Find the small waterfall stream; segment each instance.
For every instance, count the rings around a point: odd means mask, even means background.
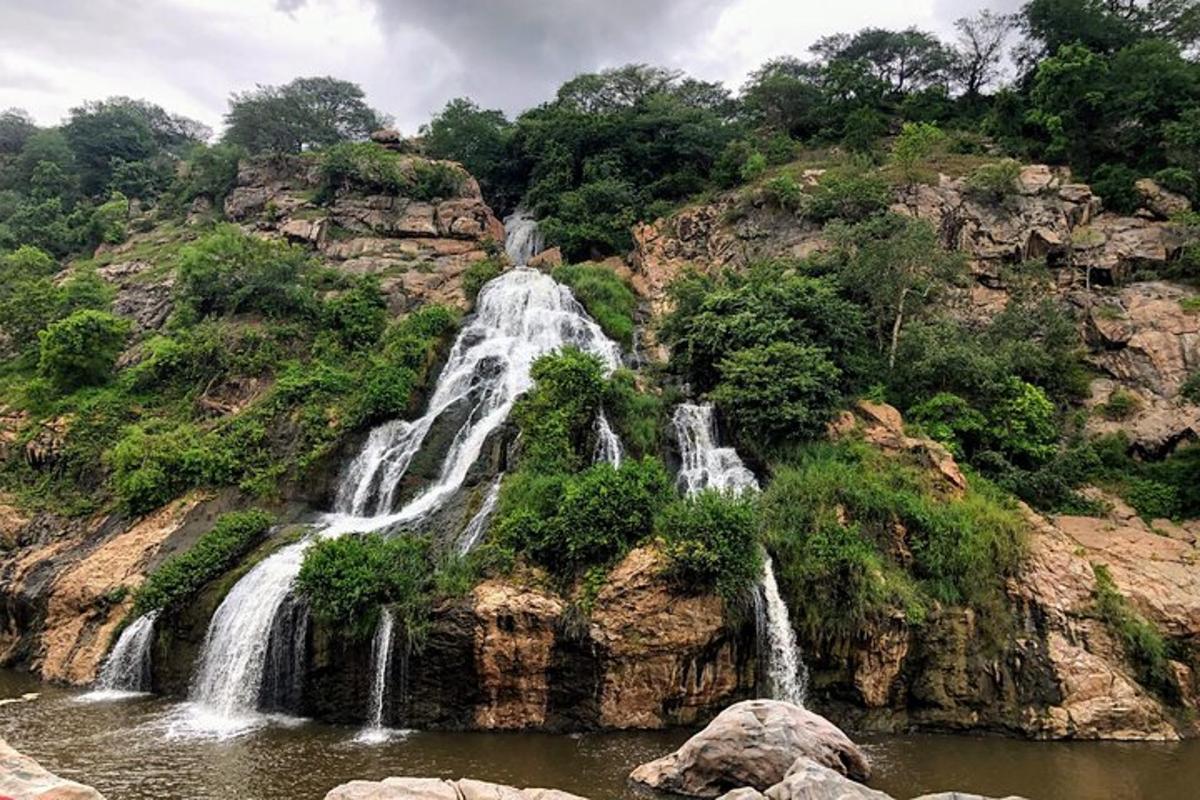
[[[737,493],[759,490],[758,482],[733,448],[719,447],[712,405],[685,404],[678,405],[673,416],[673,424],[680,451],[681,465],[677,480],[680,489],[689,496],[708,488]],[[755,600],[756,624],[760,646],[760,657],[765,666],[765,688],[772,698],[803,705],[807,681],[807,671],[802,661],[787,607],[779,591],[770,556],[764,556],[763,574]]]
[[[229,592],[212,618],[190,694],[192,709],[187,727],[229,736],[260,724],[261,692],[273,624],[298,574],[306,549],[316,540],[354,533],[393,529],[419,521],[446,503],[461,487],[488,439],[506,420],[516,399],[533,385],[529,370],[536,358],[570,344],[599,357],[610,370],[620,366],[620,346],[606,337],[566,287],[537,271],[519,266],[488,282],[479,293],[475,313],[459,333],[434,388],[424,415],[413,421],[391,421],[373,429],[361,451],[342,474],[334,510],[306,540],[282,548],[251,569]],[[396,502],[402,479],[433,425],[452,406],[468,409],[442,460],[439,476],[399,509]],[[508,246],[515,263],[522,263],[541,245],[535,222],[528,215],[509,219]],[[466,530],[475,541],[482,534],[487,519],[477,514]],[[491,511],[486,500],[480,513]],[[498,494],[499,480],[491,487]]]
[[[472,550],[482,537],[498,502],[503,479],[503,474],[496,476],[489,488],[479,509],[465,527],[459,541],[459,553],[464,555]]]
[[[81,696],[81,701],[94,701],[118,699],[149,691],[151,678],[151,647],[153,642],[154,624],[159,612],[155,611],[139,617],[125,627],[103,664],[94,690]]]
[[[371,686],[370,705],[371,717],[369,726],[358,735],[357,740],[366,743],[376,743],[384,741],[390,736],[385,724],[385,707],[388,691],[388,679],[392,662],[392,652],[395,618],[391,608],[386,607],[381,610],[379,621],[373,641],[371,660],[373,673]]]
[[[596,438],[595,452],[593,458],[594,463],[608,463],[615,468],[620,466],[623,456],[623,449],[619,438],[611,426],[602,408],[598,413],[594,427]]]
[[[528,264],[529,260],[543,250],[544,242],[543,237],[537,222],[529,212],[522,209],[518,209],[504,219],[506,236],[505,249],[511,263],[520,266]]]

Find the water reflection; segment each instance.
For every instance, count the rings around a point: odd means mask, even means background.
[[[0,671],[0,736],[61,775],[96,786],[112,800],[204,800],[237,797],[271,800],[321,797],[334,785],[354,778],[378,779],[392,775],[470,777],[524,786],[552,786],[600,800],[629,797],[624,778],[634,765],[672,750],[688,737],[686,731],[593,734],[568,736],[542,734],[416,733],[377,744],[355,742],[357,729],[312,723],[273,724],[235,739],[170,736],[182,706],[146,696],[111,703],[78,703],[79,693],[43,686],[25,676]],[[877,769],[873,785],[900,798],[951,788],[999,796],[1017,794],[1036,800],[1158,800],[1194,797],[1200,782],[1200,743],[1161,745],[1026,742],[995,738],[911,736],[864,738],[864,743]],[[3,703],[33,691],[42,695],[24,702]]]

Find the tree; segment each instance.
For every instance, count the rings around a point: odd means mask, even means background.
[[[0,112],[0,155],[14,156],[20,152],[29,138],[37,131],[37,127],[28,113],[24,109],[10,108]]]
[[[106,312],[94,310],[82,310],[52,324],[39,333],[40,347],[39,372],[62,391],[106,382],[110,377],[117,358],[121,352],[130,326],[129,322]]]
[[[483,110],[468,98],[455,98],[421,130],[427,154],[435,158],[450,159],[461,163],[479,182],[484,195],[496,209],[505,210],[513,208],[519,200],[520,188],[509,147],[512,136],[512,124],[501,110]]]
[[[951,73],[969,100],[978,98],[982,90],[998,77],[1005,44],[1017,21],[1012,15],[996,14],[985,8],[972,17],[961,17],[954,23],[958,34],[957,45],[954,50]]]
[[[124,97],[113,97],[102,101],[91,101],[71,110],[70,117],[63,130],[79,165],[83,192],[90,196],[101,194],[109,188],[115,170],[121,165],[147,161],[160,156],[176,157],[211,133],[204,125],[186,118],[172,115],[157,105]],[[169,168],[147,165],[135,168],[145,174],[152,171],[164,172]]]
[[[844,285],[860,298],[869,316],[873,317],[881,346],[886,349],[889,370],[894,369],[897,349],[904,325],[933,302],[951,285],[959,281],[964,273],[965,265],[961,254],[947,252],[938,241],[937,232],[925,221],[889,214],[851,226],[835,226],[831,232],[841,251],[837,268]]]
[[[809,138],[822,130],[830,122],[825,117],[827,103],[819,81],[819,70],[813,65],[804,63],[792,57],[784,57],[769,61],[750,75],[742,90],[742,106],[745,114],[754,122],[767,128],[797,138]]]
[[[828,64],[862,62],[868,65],[870,72],[895,96],[945,83],[951,62],[951,53],[933,34],[914,28],[897,31],[875,28],[866,28],[853,35],[838,34],[821,38],[810,49]]]
[[[225,117],[226,129],[224,139],[226,143],[240,146],[253,153],[264,152],[297,153],[310,148],[326,146],[349,140],[361,140],[388,123],[384,116],[367,105],[364,92],[357,84],[329,77],[296,78],[283,86],[259,86],[251,91],[233,94],[229,100],[230,108]]]

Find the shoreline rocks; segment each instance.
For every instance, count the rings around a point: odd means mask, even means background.
[[[20,753],[0,738],[0,798],[15,800],[105,800],[104,796],[92,787],[62,778],[50,772],[33,759]]]

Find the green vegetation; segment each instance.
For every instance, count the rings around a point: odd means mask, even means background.
[[[469,301],[474,303],[482,287],[488,282],[502,274],[504,267],[503,263],[497,258],[488,257],[472,263],[463,276],[463,290]]]
[[[362,89],[353,83],[328,77],[296,78],[283,86],[258,86],[253,90],[232,95],[225,123],[224,142],[250,152],[299,153],[307,149],[331,146],[349,140],[363,139],[387,123],[386,118],[368,106]]]
[[[254,509],[246,511],[230,512],[221,516],[211,530],[203,535],[187,552],[169,559],[149,576],[144,584],[136,590],[131,616],[135,617],[159,609],[178,607],[195,596],[204,586],[233,567],[253,549],[266,535],[273,523],[273,518],[264,511]]]
[[[763,569],[761,550],[758,540],[758,519],[756,501],[753,497],[733,497],[709,490],[690,498],[677,499],[664,508],[655,523],[667,561],[666,575],[683,592],[717,591],[733,607],[746,604],[748,591],[757,584]]]
[[[1119,591],[1106,565],[1094,564],[1095,587],[1093,594],[1096,615],[1102,620],[1121,643],[1142,684],[1171,701],[1178,700],[1179,688],[1169,663],[1171,655],[1169,645],[1159,630],[1139,613]]]
[[[406,157],[372,142],[346,143],[335,144],[323,151],[321,157],[322,195],[329,199],[338,190],[344,188],[369,193],[399,194],[421,200],[447,199],[458,196],[465,178],[460,169],[449,164]]]
[[[386,604],[393,609],[411,642],[419,641],[424,631],[434,592],[434,569],[427,539],[402,535],[385,537],[377,533],[349,535],[334,539],[322,539],[307,550],[296,582],[297,590],[308,602],[318,618],[351,638],[363,639],[370,636],[377,622],[379,609]]]
[[[998,203],[1017,193],[1020,170],[1020,164],[1016,159],[1007,158],[999,161],[983,165],[971,172],[967,179],[967,188],[970,193],[983,200]]]
[[[761,500],[762,526],[797,626],[815,639],[832,635],[849,635],[895,608],[901,608],[910,622],[919,625],[933,603],[966,604],[979,610],[984,623],[1000,631],[1005,623],[1004,581],[1014,573],[1024,550],[1025,522],[1013,503],[978,479],[963,497],[946,496],[919,465],[907,465],[861,445],[814,445],[797,452],[779,468]]]
[[[80,310],[50,325],[39,333],[39,373],[61,391],[104,383],[112,376],[114,364],[124,345],[130,326],[128,321],[103,311]]]
[[[637,298],[627,284],[610,269],[598,264],[561,265],[552,272],[554,279],[569,286],[577,298],[609,337],[627,347],[631,345],[635,328],[634,315],[637,305]]]

